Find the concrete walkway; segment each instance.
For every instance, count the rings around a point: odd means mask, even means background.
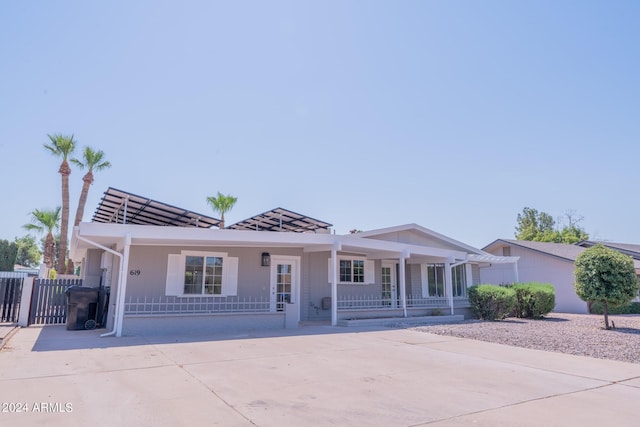
[[[52,426],[292,426],[467,426],[638,426],[640,394],[640,365],[537,351],[399,329],[357,329],[317,326],[267,333],[203,336],[174,336],[99,338],[100,331],[66,331],[63,326],[20,329],[0,353],[0,425],[23,426],[47,425]]]

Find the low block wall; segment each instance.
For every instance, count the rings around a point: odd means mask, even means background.
[[[251,331],[256,330],[283,329],[285,325],[285,316],[284,312],[270,313],[228,314],[187,315],[189,316],[172,315],[125,316],[123,324],[123,335],[162,335],[167,334],[198,335],[215,332],[215,333]]]
[[[347,310],[342,309],[338,311],[338,320],[364,319],[377,318],[394,318],[403,317],[404,313],[402,309],[369,309]],[[407,308],[407,314],[409,317],[422,316],[432,316],[435,309],[439,315],[449,315],[451,310],[447,307],[445,308]],[[456,309],[456,314],[462,314],[462,309],[459,313]]]

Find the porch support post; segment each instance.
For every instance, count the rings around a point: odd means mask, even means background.
[[[401,306],[403,310],[403,317],[408,317],[406,299],[406,258],[408,258],[408,253],[403,251],[402,255],[399,259],[399,278],[400,290]]]
[[[518,283],[519,281],[519,275],[518,270],[517,261],[514,261],[513,263],[514,273],[515,283]]]
[[[449,303],[450,309],[450,314],[453,315],[454,313],[453,286],[452,288],[452,264],[454,263],[454,259],[448,258],[445,264],[445,276],[446,292],[448,296]]]
[[[335,246],[331,251],[331,275],[330,279],[331,283],[331,313],[332,319],[331,323],[333,327],[337,325],[337,289],[337,250]]]

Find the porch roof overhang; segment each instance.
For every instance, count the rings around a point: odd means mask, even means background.
[[[243,230],[213,229],[101,223],[81,223],[74,231],[70,248],[71,259],[79,262],[86,250],[93,245],[85,240],[107,247],[120,247],[127,235],[131,237],[131,245],[150,246],[185,246],[268,247],[300,248],[305,252],[323,252],[335,249],[340,252],[357,254],[374,259],[386,259],[409,258],[414,262],[439,260],[462,261],[467,259],[467,253],[463,252],[359,237],[352,235],[338,235],[315,233],[267,233]]]
[[[477,263],[500,264],[511,264],[515,263],[519,260],[520,256],[496,256],[489,254],[477,255],[479,254],[469,254],[468,259],[469,262]]]

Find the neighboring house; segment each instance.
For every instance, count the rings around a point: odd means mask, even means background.
[[[342,319],[381,317],[403,317],[433,314],[434,309],[447,315],[468,313],[467,287],[479,283],[481,266],[504,264],[514,273],[517,257],[494,256],[415,224],[411,224],[348,235],[331,234],[331,224],[280,208],[269,211],[222,229],[214,229],[219,220],[111,188],[105,194],[91,223],[83,223],[74,228],[70,250],[73,261],[82,263],[81,271],[85,286],[111,288],[108,326],[118,337],[123,333],[139,333],[149,329],[223,329],[297,326],[300,321],[330,321],[335,325]]]
[[[518,278],[515,277],[512,270],[500,265],[494,265],[489,268],[481,269],[480,276],[482,282],[496,284],[518,282],[540,282],[552,284],[555,288],[556,304],[554,311],[572,313],[588,313],[587,303],[581,300],[576,294],[574,288],[575,259],[591,245],[585,242],[575,245],[567,244],[504,239],[499,239],[482,248],[483,250],[494,255],[519,257],[518,266]],[[636,272],[640,274],[640,261],[634,260]]]
[[[587,240],[576,243],[576,245],[581,246],[587,248],[600,244],[606,247],[613,249],[626,255],[631,256],[635,260],[640,260],[640,245],[629,244],[608,242],[606,241],[591,241]]]

